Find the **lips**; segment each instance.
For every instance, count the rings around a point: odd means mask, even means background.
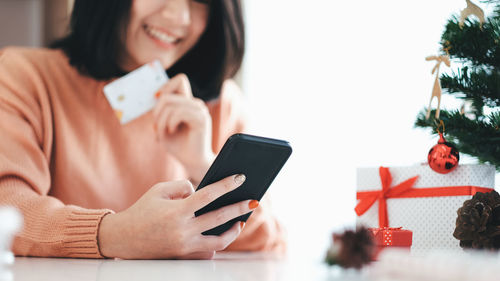
[[[155,39],[156,39],[161,42],[167,44],[174,44],[180,41],[180,38],[166,32],[158,28],[148,25],[143,25],[144,29],[147,34]]]

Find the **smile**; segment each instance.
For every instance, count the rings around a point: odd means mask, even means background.
[[[153,38],[156,39],[162,43],[168,44],[169,45],[174,44],[180,41],[180,39],[176,37],[166,33],[163,31],[148,25],[144,25],[144,29],[147,34]]]

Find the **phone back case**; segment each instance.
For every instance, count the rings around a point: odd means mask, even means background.
[[[214,162],[200,184],[197,190],[231,175],[243,173],[246,177],[246,181],[238,188],[222,196],[196,212],[194,216],[198,216],[224,206],[239,202],[245,200],[254,199],[260,201],[266,191],[291,154],[292,150],[289,144],[285,141],[254,136],[243,134],[235,134],[228,139]],[[219,235],[231,228],[236,222],[247,220],[252,213],[238,217],[226,223],[202,233],[205,235]]]

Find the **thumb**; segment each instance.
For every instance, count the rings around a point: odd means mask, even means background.
[[[161,88],[159,92],[161,94],[180,94],[180,95],[185,97],[192,98],[193,96],[191,88],[190,82],[186,74],[182,73],[180,73],[173,77]]]
[[[194,188],[192,184],[189,180],[181,180],[177,181],[163,182],[157,184],[152,188],[154,193],[166,199],[182,199],[187,197],[194,193]]]

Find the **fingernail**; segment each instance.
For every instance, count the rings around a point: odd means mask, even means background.
[[[242,183],[245,182],[246,178],[246,176],[244,174],[239,174],[235,176],[234,179],[235,183],[238,185],[244,184]]]
[[[245,227],[245,222],[241,221],[240,224],[240,229],[243,229],[244,225]]]
[[[161,93],[159,90],[157,93],[156,91],[155,98],[158,99],[160,97]]]
[[[256,200],[251,200],[249,203],[249,207],[250,209],[254,209],[258,207],[259,206],[259,202]]]

